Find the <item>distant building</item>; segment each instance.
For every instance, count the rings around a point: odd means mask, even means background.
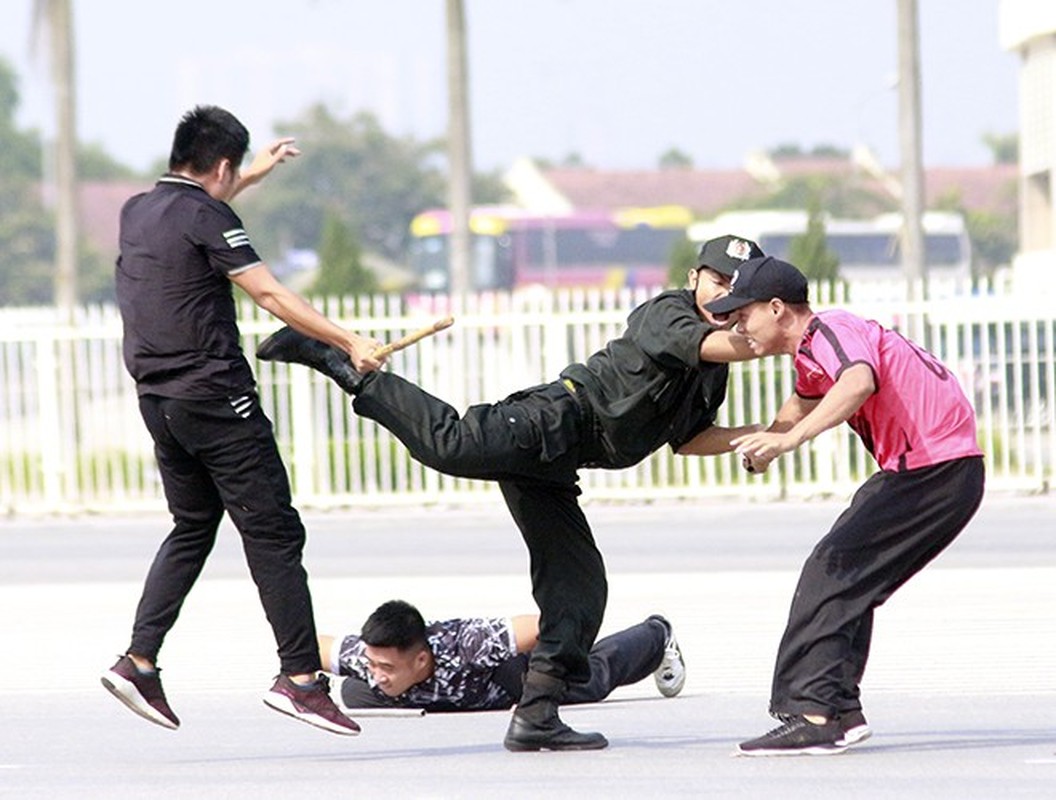
[[[803,158],[774,160],[761,153],[750,154],[744,168],[720,170],[699,169],[605,170],[586,167],[540,167],[527,159],[518,160],[504,177],[517,205],[539,213],[559,213],[578,208],[648,207],[675,204],[691,209],[700,220],[769,194],[781,180],[808,175],[853,175],[866,187],[882,196],[897,191],[897,178],[857,153],[850,158]],[[966,209],[1011,214],[1016,208],[1016,166],[1010,163],[981,167],[935,167],[925,169],[925,205],[935,207],[941,199],[955,195]]]
[[[1000,43],[1005,49],[1017,52],[1021,58],[1019,82],[1020,115],[1019,134],[1019,164],[1020,251],[1013,264],[1017,282],[1021,280],[1036,293],[1039,287],[1056,285],[1056,124],[1056,3],[1033,0],[1002,0],[1000,7]]]

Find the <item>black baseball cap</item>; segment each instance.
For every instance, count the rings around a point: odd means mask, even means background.
[[[731,278],[737,269],[750,259],[763,257],[764,253],[756,243],[743,237],[732,235],[725,235],[704,242],[700,249],[697,259],[697,268],[705,267]]]
[[[750,259],[743,263],[733,276],[729,295],[703,305],[709,313],[721,316],[754,302],[765,302],[775,298],[790,303],[806,303],[808,299],[808,283],[804,275],[792,264],[770,257]]]

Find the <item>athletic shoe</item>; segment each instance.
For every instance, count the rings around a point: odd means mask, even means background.
[[[101,679],[102,685],[131,710],[142,717],[161,726],[174,730],[179,727],[180,721],[168,705],[159,676],[159,669],[149,672],[141,672],[129,656],[125,655],[120,657],[113,667],[102,674]]]
[[[844,752],[849,746],[864,740],[868,735],[868,727],[863,716],[858,712],[860,724],[854,724],[853,713],[844,718],[852,724],[846,729],[838,718],[819,725],[810,722],[801,715],[795,715],[787,722],[760,737],[740,743],[734,755],[755,756],[818,755],[826,755]],[[867,734],[851,740],[848,734],[853,730],[859,730],[864,726]]]
[[[256,350],[256,357],[261,360],[302,364],[318,371],[335,381],[346,393],[354,394],[359,390],[364,376],[355,370],[348,355],[337,348],[304,335],[289,327],[284,327],[263,341]]]
[[[686,671],[684,659],[670,623],[663,616],[653,615],[649,619],[660,623],[666,629],[666,636],[664,644],[664,653],[659,666],[654,673],[654,679],[658,689],[664,697],[673,697],[680,693],[684,686],[686,678]]]
[[[847,747],[864,741],[870,737],[872,732],[861,709],[842,713],[837,719],[842,731],[842,741],[838,741],[836,745]]]
[[[331,732],[343,735],[357,735],[361,730],[358,724],[340,711],[331,698],[329,690],[329,679],[324,675],[320,675],[311,683],[302,686],[293,682],[288,676],[279,674],[272,687],[263,697],[264,703],[273,709],[307,723]]]

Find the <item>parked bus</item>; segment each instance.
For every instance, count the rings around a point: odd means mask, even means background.
[[[825,230],[828,247],[839,257],[839,277],[853,282],[897,279],[902,276],[900,233],[902,223],[900,214],[891,213],[864,220],[825,218]],[[806,232],[808,217],[807,211],[762,210],[726,212],[711,220],[690,225],[689,238],[697,244],[715,236],[732,232],[756,241],[766,254],[787,260],[792,239]],[[928,211],[922,217],[925,243],[925,261],[929,278],[971,278],[971,247],[963,217],[957,213]]]
[[[470,285],[474,291],[518,289],[531,286],[564,287],[602,286],[607,287],[662,286],[666,283],[670,253],[677,241],[684,238],[693,215],[686,207],[668,206],[606,210],[579,210],[557,215],[543,215],[508,206],[478,207],[471,212]],[[447,292],[450,285],[449,248],[450,214],[445,210],[430,210],[417,215],[412,222],[409,265],[422,291]]]

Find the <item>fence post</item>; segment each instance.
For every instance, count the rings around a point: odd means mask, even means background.
[[[58,363],[56,355],[57,340],[42,332],[35,339],[38,404],[38,443],[41,455],[42,484],[45,507],[55,509],[63,506],[63,456],[62,427],[60,420],[58,374]]]
[[[290,418],[292,475],[291,479],[293,494],[308,497],[315,497],[317,493],[316,470],[316,453],[314,433],[316,429],[313,410],[312,371],[304,369],[288,369],[290,388]],[[324,424],[322,429],[329,427]]]

